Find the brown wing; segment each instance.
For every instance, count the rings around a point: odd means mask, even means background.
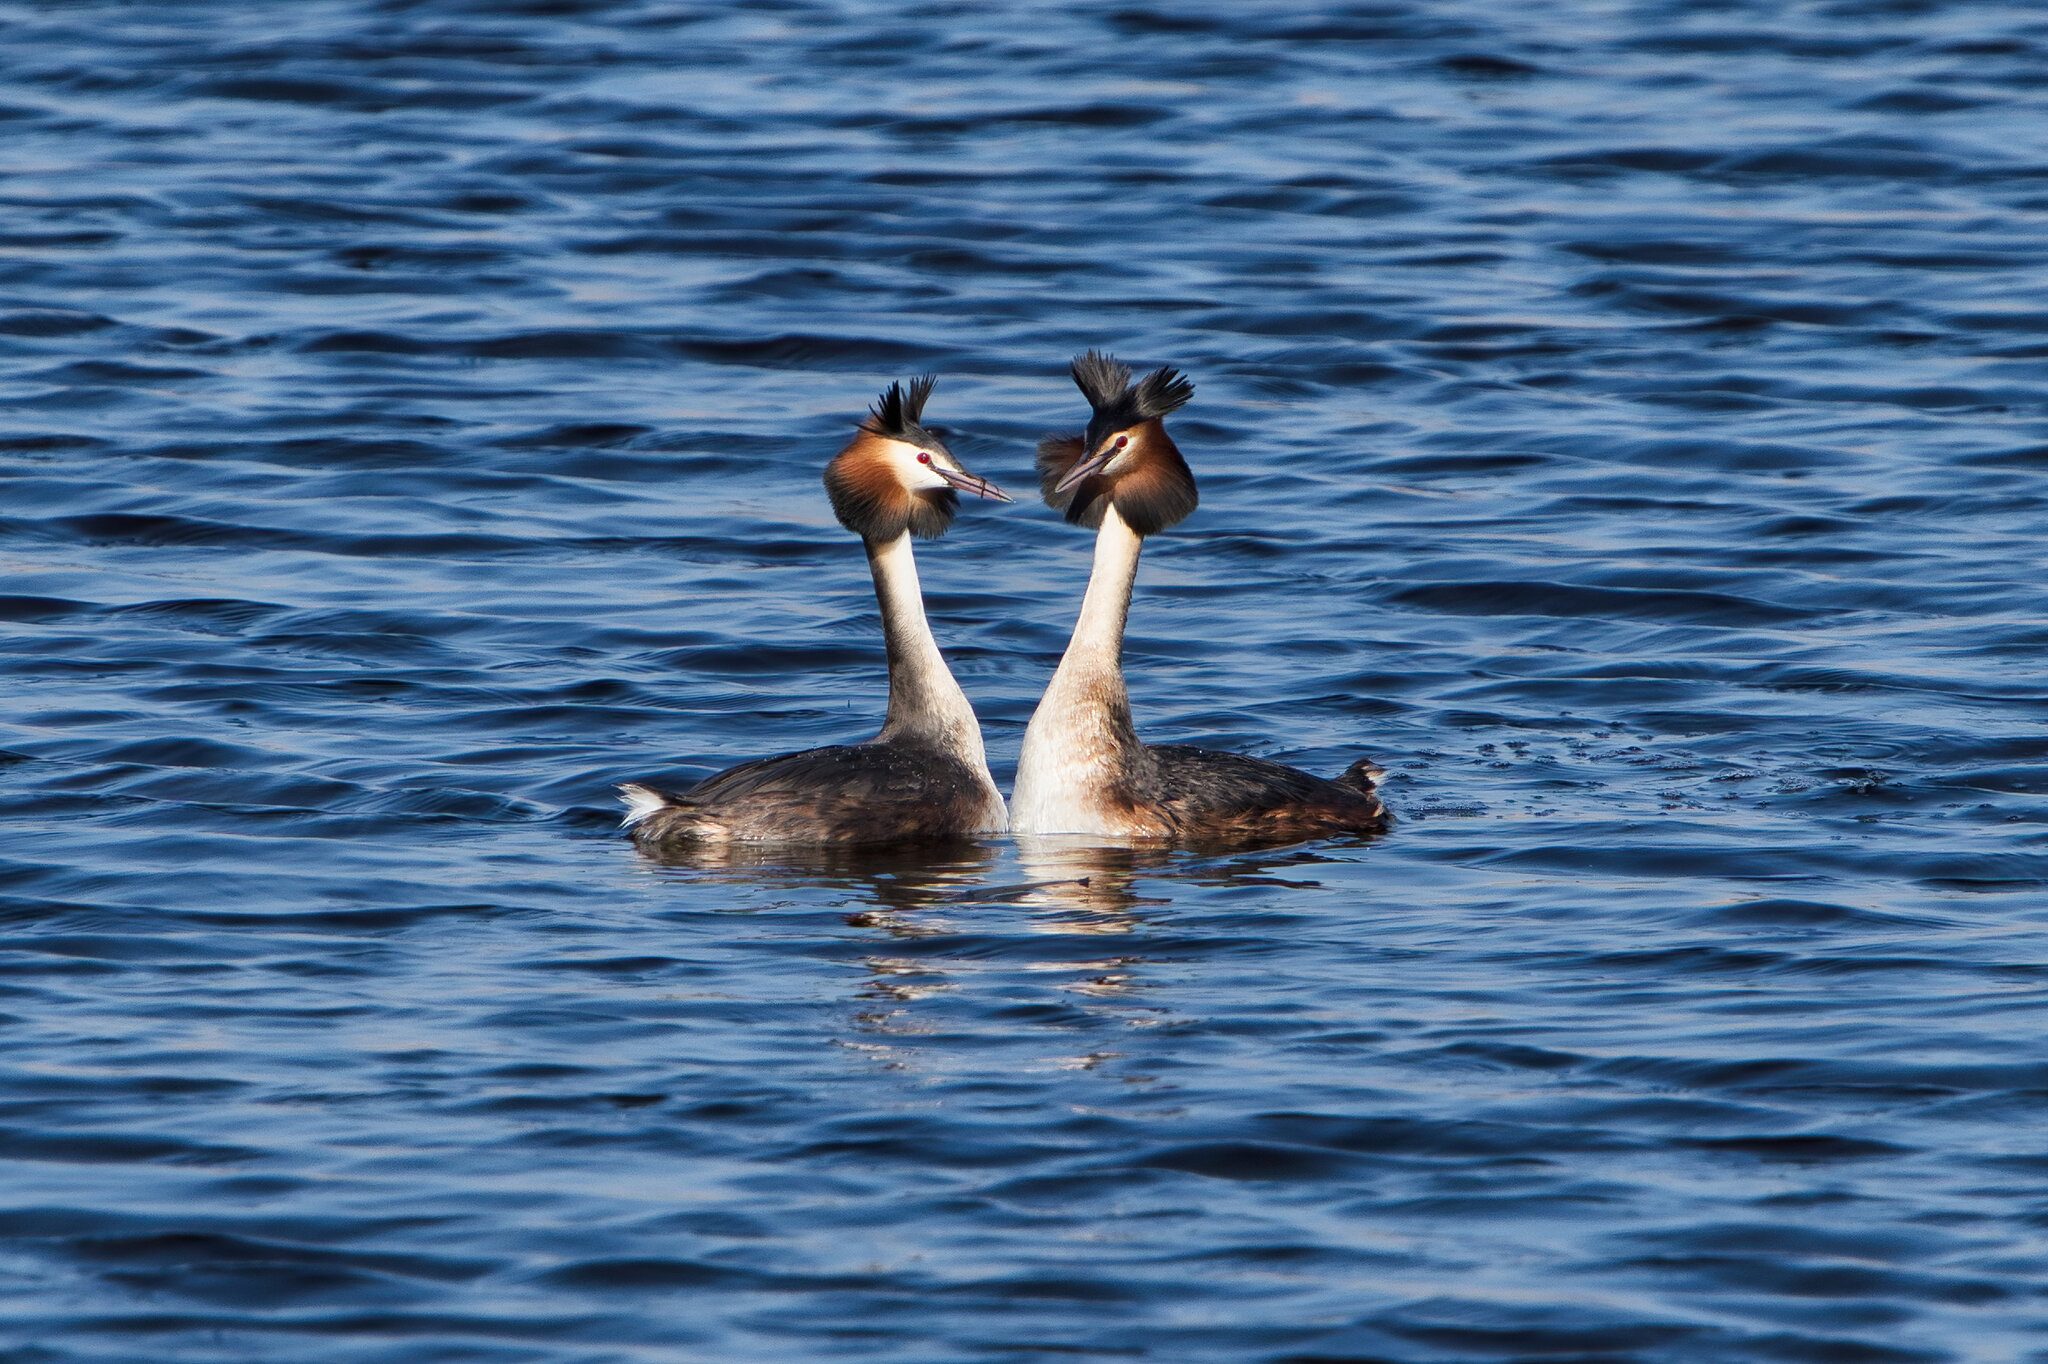
[[[1147,746],[1131,775],[1136,800],[1153,806],[1186,839],[1251,842],[1319,837],[1342,833],[1378,833],[1387,827],[1389,815],[1369,779],[1352,780],[1352,773],[1373,770],[1367,763],[1354,764],[1343,780],[1329,780],[1267,759],[1180,745]]]
[[[957,838],[979,831],[986,821],[988,794],[979,773],[947,752],[912,744],[875,742],[866,744],[829,746],[747,763],[706,779],[636,825],[635,837],[646,844],[712,838],[801,843],[883,845]]]

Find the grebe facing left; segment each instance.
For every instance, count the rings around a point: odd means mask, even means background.
[[[1073,361],[1072,375],[1094,411],[1085,436],[1048,437],[1039,447],[1038,468],[1045,499],[1071,523],[1098,528],[1093,569],[1071,641],[1026,731],[1012,803],[1013,826],[1018,833],[1082,834],[1224,843],[1281,842],[1383,830],[1389,819],[1377,791],[1378,766],[1363,758],[1332,780],[1264,759],[1180,745],[1146,745],[1135,734],[1121,668],[1122,644],[1143,538],[1179,523],[1198,505],[1193,475],[1162,421],[1192,397],[1192,384],[1172,368],[1162,367],[1133,385],[1129,367],[1093,350]]]
[[[889,686],[886,720],[878,736],[863,743],[831,746],[750,762],[708,778],[675,795],[637,784],[620,786],[634,840],[645,848],[668,848],[731,842],[879,846],[941,841],[1006,829],[1008,812],[989,773],[977,718],[940,653],[926,619],[911,543],[913,535],[933,540],[946,532],[957,507],[956,489],[1003,501],[1012,500],[997,487],[964,470],[942,439],[921,425],[922,411],[936,380],[929,376],[890,386],[824,474],[826,488],[839,522],[864,540],[885,633]]]

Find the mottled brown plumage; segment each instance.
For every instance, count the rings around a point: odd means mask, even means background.
[[[705,779],[684,793],[670,794],[643,787],[622,788],[657,795],[663,804],[635,825],[635,840],[650,846],[709,840],[884,847],[964,839],[987,828],[989,784],[985,775],[958,755],[938,745],[913,738],[823,747],[747,763]]]
[[[1376,791],[1377,765],[1362,759],[1337,779],[1327,779],[1262,758],[1182,745],[1136,745],[1123,782],[1110,796],[1126,807],[1134,823],[1141,820],[1155,826],[1159,837],[1232,843],[1288,842],[1348,833],[1375,832],[1386,825],[1386,810]]]

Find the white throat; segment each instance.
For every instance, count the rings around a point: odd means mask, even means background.
[[[879,738],[885,740],[910,737],[926,738],[959,755],[985,775],[987,767],[982,735],[973,709],[945,662],[927,621],[910,535],[906,532],[887,542],[865,541],[885,635],[889,681],[888,715]]]
[[[1121,669],[1121,651],[1143,540],[1109,507],[1097,535],[1090,579],[1070,643],[1026,731],[1012,803],[1013,826],[1018,832],[1115,834],[1123,831],[1115,810],[1105,807],[1104,798],[1123,769],[1126,754],[1137,744]]]

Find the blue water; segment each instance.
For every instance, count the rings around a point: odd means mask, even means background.
[[[2048,519],[2048,13],[2026,4],[1369,1],[1337,6],[540,3],[320,0],[288,5],[0,4],[0,1358],[11,1361],[1673,1361],[2048,1360],[2048,604],[2040,541]],[[1127,665],[1143,731],[1334,771],[1368,753],[1389,768],[1390,836],[1232,857],[988,845],[968,857],[656,865],[619,839],[610,787],[873,732],[882,657],[863,557],[829,517],[818,471],[884,383],[927,368],[968,465],[1026,493],[1032,440],[1084,417],[1063,364],[1088,345],[1188,370],[1199,392],[1175,427],[1204,488],[1202,511],[1147,552]],[[972,507],[920,561],[935,623],[984,724],[1000,782],[1073,618],[1089,543],[1030,500]]]

